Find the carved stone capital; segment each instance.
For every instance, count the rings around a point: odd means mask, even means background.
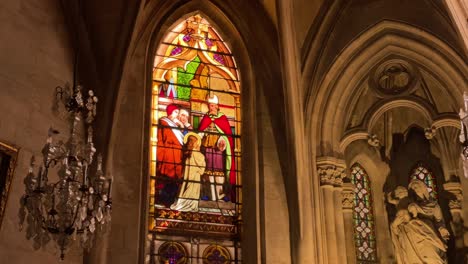
[[[380,140],[378,138],[376,134],[369,134],[367,140],[368,144],[371,146],[375,147],[379,147],[381,144],[380,145]]]
[[[343,182],[343,179],[346,175],[345,171],[346,167],[345,163],[343,160],[332,157],[321,157],[317,159],[317,171],[320,178],[320,182],[322,186],[325,185],[342,186]]]
[[[430,140],[431,139],[434,137],[435,137],[436,133],[436,127],[434,126],[430,126],[432,127],[426,128],[424,130],[426,139]]]
[[[449,200],[449,207],[451,212],[453,213],[457,212],[461,212],[462,208],[463,194],[461,183],[456,181],[457,182],[450,182],[443,184],[444,190],[445,190],[453,195],[453,198]]]

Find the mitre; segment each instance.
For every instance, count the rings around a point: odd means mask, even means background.
[[[209,104],[217,104],[219,103],[218,98],[216,95],[211,96],[213,97],[208,96],[207,100]]]

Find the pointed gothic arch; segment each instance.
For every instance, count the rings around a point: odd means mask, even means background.
[[[330,68],[317,87],[306,87],[314,94],[309,98],[315,98],[310,100],[306,106],[306,116],[311,116],[312,120],[306,129],[306,133],[320,140],[322,146],[327,146],[327,149],[317,149],[318,152],[328,152],[339,151],[339,143],[346,129],[346,115],[351,111],[350,106],[356,92],[355,88],[361,83],[366,75],[377,65],[395,54],[410,59],[420,67],[434,73],[441,82],[445,84],[445,88],[452,96],[450,100],[453,104],[460,105],[460,100],[455,98],[462,98],[463,88],[468,79],[468,69],[462,58],[449,46],[434,36],[404,23],[389,21],[383,21],[368,29],[352,42],[339,54]],[[412,43],[402,47],[400,43]],[[413,37],[419,35],[419,40]]]
[[[241,263],[241,249],[240,232],[242,228],[242,138],[241,133],[242,127],[241,82],[235,58],[227,44],[207,19],[197,12],[189,15],[182,21],[170,27],[156,50],[152,77],[153,81],[152,91],[150,141],[151,147],[149,169],[150,184],[148,216],[148,234],[151,244],[148,254],[150,261],[173,261],[183,263],[186,258],[192,261],[221,261],[221,263]],[[179,241],[180,248],[188,247],[193,249],[189,252],[181,250],[176,254],[168,254],[177,248],[162,253],[158,247]],[[211,247],[216,247],[209,255],[204,253]]]
[[[115,209],[114,214],[127,216],[113,222],[113,230],[120,230],[126,234],[126,242],[123,250],[105,253],[105,242],[116,247],[118,233],[112,232],[96,251],[101,253],[100,262],[106,262],[105,258],[116,258],[128,260],[127,262],[143,262],[147,254],[151,249],[151,243],[147,235],[149,201],[147,198],[150,191],[148,175],[150,167],[150,126],[147,121],[151,119],[151,96],[153,85],[153,73],[154,55],[166,32],[174,25],[196,12],[207,18],[209,23],[215,27],[236,57],[236,62],[242,81],[242,134],[247,136],[242,138],[242,154],[244,158],[242,166],[242,182],[244,191],[242,211],[243,219],[243,231],[249,234],[249,240],[243,240],[242,249],[242,262],[253,263],[262,257],[262,251],[269,235],[259,230],[265,214],[260,209],[260,203],[266,199],[265,192],[274,191],[283,199],[268,202],[268,206],[274,206],[278,209],[274,213],[289,216],[288,207],[297,208],[298,201],[293,198],[294,191],[284,191],[294,184],[285,183],[281,172],[284,165],[279,162],[280,156],[287,155],[286,144],[275,144],[284,140],[283,130],[276,127],[284,127],[285,118],[270,119],[270,115],[282,116],[281,109],[274,106],[273,98],[283,98],[282,83],[279,66],[279,54],[275,53],[277,43],[276,36],[266,14],[258,11],[239,12],[238,3],[229,4],[223,1],[194,0],[183,4],[170,1],[159,4],[152,2],[142,5],[136,21],[134,34],[128,50],[121,84],[119,88],[112,132],[109,171],[114,173],[116,180],[116,192],[121,194],[113,198],[120,201],[121,207]],[[289,221],[298,221],[299,217],[286,217],[281,220],[283,224],[275,229],[285,237],[282,256],[290,258]],[[268,187],[268,191],[263,191],[265,171],[259,167],[271,161],[276,172],[268,176],[278,184]],[[252,32],[249,28],[251,20],[257,21],[256,27],[266,29]],[[253,42],[260,43],[264,41],[271,43],[258,49],[256,45],[246,45]],[[260,118],[263,126],[274,128],[265,130],[256,130]],[[257,133],[269,133],[271,130],[272,134],[263,135],[261,144]],[[120,144],[118,140],[123,137],[132,139]],[[294,208],[290,214],[298,213]],[[136,208],[134,204],[139,204],[141,208]],[[285,176],[288,182],[294,181]]]

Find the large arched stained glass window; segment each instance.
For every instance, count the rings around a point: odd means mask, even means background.
[[[418,162],[412,171],[409,180],[417,179],[423,181],[426,185],[431,198],[436,199],[437,201],[438,197],[437,186],[435,178],[431,170],[425,166],[422,162]]]
[[[354,232],[356,252],[357,259],[359,263],[373,262],[377,260],[375,229],[375,224],[373,210],[373,203],[370,182],[369,176],[365,171],[360,164],[356,163],[351,167],[351,180],[355,187],[354,210],[353,214],[354,224]]]
[[[224,252],[223,259],[230,263],[239,263],[240,245],[238,240],[242,199],[241,188],[241,134],[240,81],[235,61],[227,44],[205,18],[197,14],[187,18],[169,30],[158,47],[154,62],[153,74],[150,151],[150,181],[149,236],[151,240],[150,259],[156,263],[167,256],[159,256],[162,251],[157,249],[162,245],[180,245],[176,255],[182,257],[183,247],[189,248],[191,263],[218,263],[210,260],[216,259],[218,252]],[[221,248],[225,251],[215,250],[207,255],[207,249]],[[175,252],[176,247],[172,247],[163,252]],[[234,256],[228,260],[227,256]]]

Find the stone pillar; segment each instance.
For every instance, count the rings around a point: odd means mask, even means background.
[[[444,189],[451,194],[449,200],[449,205],[450,211],[452,218],[452,220],[450,224],[454,233],[455,245],[458,250],[464,248],[465,244],[463,230],[464,229],[462,213],[462,206],[463,196],[461,183],[458,181],[451,181],[443,184]]]
[[[346,243],[343,243],[346,239],[344,224],[344,221],[342,207],[342,189],[341,185],[339,186],[335,186],[334,191],[334,207],[333,205],[335,216],[336,234],[338,245],[337,243],[338,255],[339,263],[347,263],[346,261],[347,257],[346,252]]]
[[[324,210],[325,236],[326,252],[328,263],[346,263],[346,245],[342,242],[345,238],[344,222],[341,207],[341,190],[342,180],[345,175],[345,165],[344,161],[333,157],[322,157],[317,159],[317,169],[321,184],[322,205]]]
[[[328,259],[328,263],[338,263],[338,259],[337,256],[338,252],[337,243],[337,239],[335,225],[336,227],[335,216],[335,212],[333,194],[333,185],[326,184],[321,186],[322,197],[323,203],[322,205],[324,209],[324,219],[323,223],[325,223],[324,227],[325,231],[326,241],[325,241]]]
[[[355,247],[354,234],[353,213],[354,203],[354,197],[355,195],[354,190],[355,186],[350,182],[346,181],[346,177],[342,187],[342,206],[344,225],[345,235],[346,255],[347,257],[345,262],[349,264],[356,263]]]

